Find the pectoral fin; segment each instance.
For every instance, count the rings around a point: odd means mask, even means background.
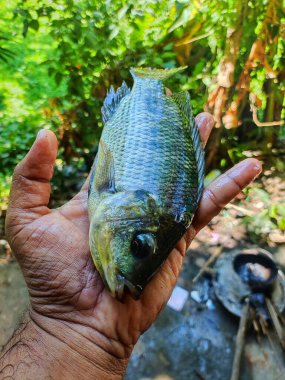
[[[115,175],[114,162],[113,157],[111,151],[106,143],[101,139],[100,141],[98,153],[98,158],[96,164],[94,179],[95,189],[98,193],[105,192],[115,192]]]
[[[98,155],[97,154],[94,160],[93,164],[91,168],[90,175],[88,190],[88,197],[89,199],[92,190],[92,186],[94,179],[97,163],[98,159]]]

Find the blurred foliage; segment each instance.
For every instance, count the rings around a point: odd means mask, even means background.
[[[5,209],[8,200],[10,184],[11,183],[11,179],[1,173],[0,174],[0,212],[4,207]]]
[[[272,199],[271,194],[266,191],[255,186],[252,186],[248,192],[246,202],[252,203],[259,208],[258,212],[254,212],[250,215],[248,215],[243,218],[243,222],[246,226],[253,240],[260,243],[261,239],[267,242],[276,243],[285,241],[285,237],[284,233],[285,229],[285,199],[281,200],[276,200]]]
[[[129,72],[130,66],[147,66],[169,68],[187,64],[187,69],[169,80],[167,86],[174,90],[186,90],[190,92],[195,114],[204,109],[214,113],[218,128],[214,132],[208,145],[208,169],[222,170],[244,157],[254,156],[260,158],[270,167],[274,167],[277,155],[282,168],[284,160],[285,127],[281,124],[285,117],[284,96],[285,83],[284,64],[284,14],[281,0],[257,0],[246,1],[222,0],[215,2],[208,0],[179,1],[171,0],[84,0],[12,0],[8,1],[0,0],[0,170],[1,176],[0,199],[6,197],[10,177],[14,167],[27,151],[40,128],[50,128],[57,134],[60,144],[60,149],[54,182],[57,198],[77,190],[92,163],[102,129],[100,109],[107,89],[112,84],[118,87],[124,79],[130,86],[132,82]]]

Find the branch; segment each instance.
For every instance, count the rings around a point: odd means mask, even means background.
[[[207,37],[214,33],[214,31],[211,31],[209,32],[199,36],[193,37],[195,38],[189,38],[191,39],[187,38],[186,40],[182,41],[176,43],[175,46],[180,46],[192,43],[193,42]]]
[[[268,122],[260,122],[257,115],[257,108],[254,103],[255,97],[255,95],[251,93],[250,96],[250,108],[253,115],[253,122],[259,127],[276,126],[280,126],[285,125],[285,121],[284,120]]]

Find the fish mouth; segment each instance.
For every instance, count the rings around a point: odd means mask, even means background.
[[[115,298],[122,302],[126,295],[126,294],[130,294],[135,300],[139,299],[143,290],[142,286],[138,284],[134,284],[125,277],[121,272],[116,269],[114,265],[107,264],[109,265],[103,265],[103,269],[102,276],[103,280],[111,295]]]
[[[118,273],[116,277],[117,278],[117,282],[114,296],[120,301],[122,301],[127,293],[131,294],[132,297],[137,301],[140,297],[143,289],[139,284],[135,285],[128,280],[125,276],[120,273]]]

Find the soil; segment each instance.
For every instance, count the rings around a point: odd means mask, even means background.
[[[0,350],[13,333],[17,324],[21,319],[28,306],[28,294],[26,286],[18,264],[14,260],[9,262],[0,264]]]

